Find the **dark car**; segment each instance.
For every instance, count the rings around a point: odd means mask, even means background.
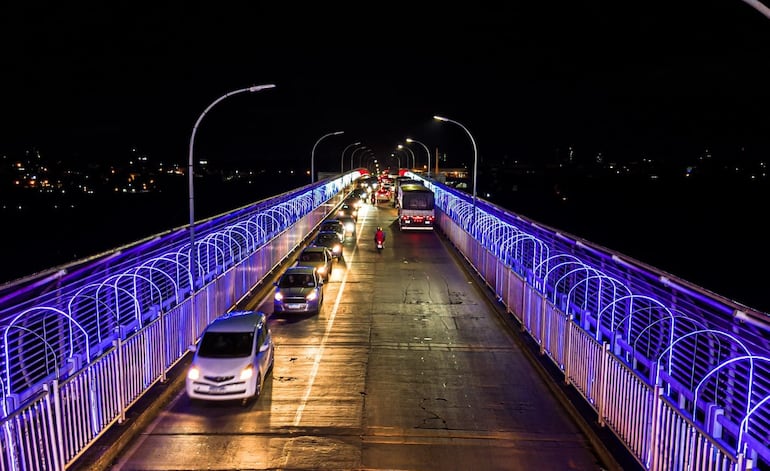
[[[337,219],[328,219],[330,220],[323,221],[319,227],[319,231],[332,231],[338,234],[340,243],[345,243],[345,229],[342,223]]]
[[[311,245],[325,247],[331,251],[334,258],[339,259],[342,254],[342,245],[338,233],[334,231],[319,231],[315,238],[312,241]]]
[[[358,209],[352,204],[345,202],[340,207],[337,212],[337,218],[344,216],[350,216],[357,220]]]
[[[326,283],[332,274],[334,258],[330,250],[326,247],[314,246],[308,246],[302,251],[297,259],[296,266],[305,266],[315,268],[317,272]]]
[[[293,266],[286,269],[286,270],[275,284],[274,305],[274,313],[300,312],[311,313],[319,313],[323,303],[323,280],[314,267],[302,266]]]
[[[340,216],[338,219],[343,225],[345,229],[345,234],[346,240],[350,240],[355,241],[357,234],[356,221],[353,217],[347,216]]]

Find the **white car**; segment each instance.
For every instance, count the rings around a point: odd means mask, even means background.
[[[210,401],[241,400],[243,405],[259,398],[266,376],[271,372],[274,361],[274,346],[270,330],[267,325],[265,313],[256,311],[233,311],[214,320],[205,330],[198,344],[190,347],[194,355],[186,380],[186,393],[190,399]]]

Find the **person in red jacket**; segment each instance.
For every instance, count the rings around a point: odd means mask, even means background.
[[[378,248],[380,248],[384,246],[385,237],[385,233],[381,227],[378,227],[374,237],[375,243]]]

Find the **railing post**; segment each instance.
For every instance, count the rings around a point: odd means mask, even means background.
[[[653,389],[653,407],[652,420],[650,426],[650,446],[647,466],[650,471],[657,471],[661,465],[660,454],[660,440],[661,426],[660,426],[662,411],[662,388],[657,383]]]
[[[548,303],[546,299],[541,305],[542,306],[540,314],[540,329],[539,336],[540,354],[543,355],[545,354],[545,345],[546,329],[545,327],[546,323],[547,309]]]
[[[53,417],[49,414],[50,420],[52,420],[54,424],[49,423],[50,430],[55,430],[56,436],[50,438],[57,438],[51,441],[56,448],[55,453],[58,461],[56,464],[55,469],[63,469],[65,461],[64,444],[62,427],[63,417],[62,419],[59,385],[59,379],[52,380],[50,391],[47,384],[43,386],[49,392],[49,397],[53,397]]]
[[[118,395],[120,410],[118,421],[119,424],[123,424],[126,419],[126,408],[125,391],[123,378],[124,372],[122,368],[125,364],[123,356],[123,344],[121,335],[118,335],[117,339],[112,342],[116,349],[118,365],[119,367],[115,369],[118,373],[115,378],[116,380],[116,390]]]
[[[605,341],[602,345],[602,354],[600,372],[598,376],[600,388],[597,401],[598,423],[602,428],[606,425],[604,420],[606,405],[607,391],[609,387],[608,383],[610,354],[609,349],[610,345]]]
[[[574,321],[573,323],[574,314],[567,315],[567,319],[565,331],[565,345],[564,370],[564,380],[566,385],[571,385],[570,374],[571,370],[570,366],[571,358],[571,340]]]
[[[167,383],[167,373],[166,368],[167,364],[166,357],[166,345],[168,345],[168,339],[166,339],[165,318],[164,313],[164,309],[161,308],[159,314],[158,319],[160,323],[160,337],[162,340],[160,347],[161,374],[160,381],[162,383]]]

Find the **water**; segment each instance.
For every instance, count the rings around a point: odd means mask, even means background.
[[[769,202],[767,185],[715,181],[601,179],[582,178],[569,181],[519,180],[515,186],[492,196],[491,201],[520,215],[623,254],[737,302],[764,312],[770,312],[770,297],[765,295],[764,272],[770,265],[770,256],[765,248],[767,237],[762,229],[765,203]],[[2,216],[7,245],[0,267],[0,283],[115,248],[166,230],[186,225],[189,219],[187,189],[181,187],[162,193],[104,196],[80,201],[75,208],[52,208],[51,204],[38,203],[34,211],[4,210]],[[208,184],[196,186],[196,220],[223,212],[308,183],[302,180],[286,179],[256,184]]]
[[[770,264],[770,256],[766,249],[768,238],[761,228],[770,194],[767,184],[733,180],[689,180],[672,177],[660,180],[640,179],[596,179],[584,178],[565,183],[539,182],[497,198],[496,203],[521,215],[628,256],[732,300],[764,312],[770,312],[770,297],[766,296],[765,271]]]

